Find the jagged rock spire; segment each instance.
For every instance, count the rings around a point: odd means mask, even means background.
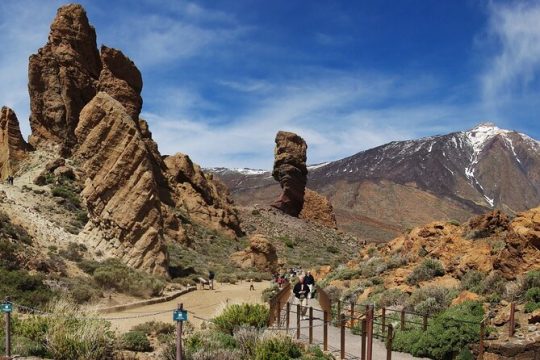
[[[27,152],[32,149],[24,140],[21,134],[18,120],[13,110],[5,106],[0,109],[0,178],[5,179],[10,175],[14,175],[18,168],[18,163],[27,156]]]

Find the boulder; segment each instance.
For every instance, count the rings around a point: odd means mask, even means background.
[[[333,207],[328,198],[312,190],[306,188],[305,191],[303,208],[299,216],[300,218],[314,222],[330,228],[337,229],[337,223]]]
[[[69,4],[59,8],[56,16],[51,26],[47,44],[29,58],[29,89],[31,110],[30,121],[32,132],[30,139],[31,144],[38,147],[46,147],[51,146],[64,152],[69,152],[76,142],[74,132],[78,122],[80,111],[96,95],[96,85],[101,69],[101,63],[96,44],[96,36],[95,29],[90,25],[84,8],[77,4]]]
[[[462,303],[468,301],[477,301],[481,298],[478,294],[465,290],[460,293],[457,297],[452,300],[451,304],[452,306],[461,304]]]
[[[304,202],[304,194],[307,181],[306,153],[307,149],[307,144],[299,135],[289,132],[279,131],[276,136],[275,141],[276,145],[275,150],[275,157],[272,175],[275,180],[279,182],[282,189],[282,195],[271,205],[274,207],[292,216],[298,217],[302,210]]]
[[[231,260],[239,266],[245,269],[254,267],[262,271],[266,271],[273,272],[277,270],[278,264],[278,259],[276,250],[272,243],[263,236],[255,233],[250,239],[250,243],[249,247],[242,251],[231,254]]]
[[[85,229],[95,248],[121,259],[130,266],[154,273],[167,274],[167,255],[163,237],[163,221],[160,195],[151,158],[136,124],[121,104],[106,93],[101,92],[81,111],[80,122],[75,131],[79,144],[75,157],[80,160],[86,178],[85,185],[81,195],[87,204],[90,220]]]
[[[10,175],[14,175],[19,168],[20,162],[27,157],[27,155],[31,148],[24,140],[21,134],[18,120],[15,113],[10,108],[3,106],[0,111],[0,178],[5,179]]]
[[[63,177],[69,179],[75,179],[76,177],[74,172],[72,168],[68,166],[60,166],[54,170],[54,175],[58,177]]]
[[[65,166],[66,162],[65,159],[61,158],[57,158],[57,159],[51,161],[46,164],[45,167],[46,171],[50,172],[51,173],[53,172],[59,167]]]

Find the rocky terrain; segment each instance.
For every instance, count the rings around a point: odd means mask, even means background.
[[[308,187],[328,197],[335,210],[337,222],[341,228],[369,241],[388,241],[406,229],[432,221],[442,219],[464,221],[472,215],[481,213],[491,209],[500,209],[509,213],[515,213],[540,205],[539,179],[540,147],[538,142],[524,134],[498,128],[494,125],[487,123],[466,131],[408,141],[398,141],[367,150],[340,160],[308,167]],[[243,205],[264,204],[271,200],[279,191],[269,172],[245,169],[239,170],[221,168],[211,170],[227,184],[235,201]]]
[[[345,267],[331,269],[323,268],[318,273],[329,291],[347,301],[352,300],[362,303],[371,303],[396,309],[404,308],[415,313],[437,314],[451,305],[456,305],[471,300],[483,302],[487,316],[487,325],[493,327],[487,345],[493,359],[505,359],[508,354],[527,356],[540,340],[540,309],[535,295],[540,289],[540,207],[512,215],[496,210],[474,217],[461,224],[455,221],[438,221],[412,229],[384,245],[366,247]],[[509,319],[510,302],[517,302],[517,328],[515,337],[509,340],[507,327]]]

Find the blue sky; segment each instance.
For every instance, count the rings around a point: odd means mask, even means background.
[[[468,129],[485,120],[540,138],[540,1],[499,1],[459,0],[266,1],[244,0],[187,2],[167,0],[113,1],[81,1],[98,33],[98,43],[121,49],[142,70],[144,82],[142,118],[147,119],[162,153],[185,152],[203,166],[272,168],[274,134],[280,129],[298,132],[308,141],[308,162],[315,163],[338,159],[386,142]],[[49,26],[61,1],[21,0],[1,0],[0,5],[0,104],[12,106],[19,117],[24,135],[28,135],[27,58],[46,42]]]

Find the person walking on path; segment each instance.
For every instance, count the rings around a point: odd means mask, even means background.
[[[213,290],[214,290],[214,285],[215,273],[211,270],[210,269],[208,277],[209,279],[210,285],[210,289]]]
[[[309,289],[309,291],[308,298],[311,299],[314,292],[314,288],[315,282],[314,278],[311,273],[312,272],[308,271],[306,276],[305,277],[305,282]]]
[[[293,292],[301,308],[301,314],[303,319],[305,320],[306,318],[305,314],[306,315],[308,303],[309,288],[305,282],[304,276],[299,276],[298,281],[295,285],[293,289]]]

